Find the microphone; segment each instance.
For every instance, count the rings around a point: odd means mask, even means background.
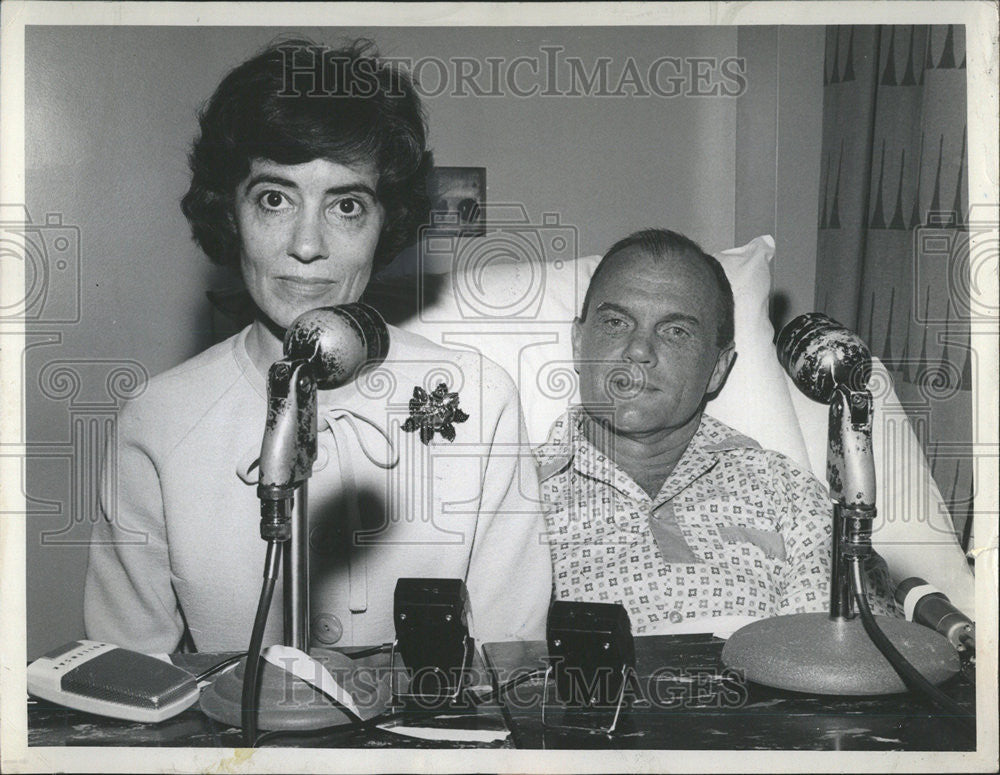
[[[864,391],[871,377],[871,354],[867,345],[858,335],[835,320],[821,313],[808,313],[799,316],[786,325],[778,335],[776,346],[779,361],[799,389],[806,395],[816,401],[828,404],[832,401],[837,387],[842,386],[852,391]]]
[[[363,303],[354,303],[313,309],[300,315],[287,330],[284,339],[284,352],[287,359],[308,361],[317,386],[322,389],[336,388],[353,380],[361,367],[368,363],[379,363],[386,358],[389,347],[389,335],[385,321],[375,309]]]
[[[896,600],[903,606],[906,620],[920,623],[944,635],[957,650],[975,649],[975,624],[952,604],[945,594],[919,577],[912,577],[904,580],[897,586],[894,595]]]
[[[376,310],[362,303],[317,308],[299,315],[286,332],[284,342],[285,357],[271,365],[267,381],[268,413],[259,461],[258,494],[262,502],[262,537],[286,540],[288,536],[287,518],[293,491],[311,475],[316,453],[316,388],[328,389],[338,387],[352,380],[363,364],[383,361],[388,352],[389,336],[385,322]]]

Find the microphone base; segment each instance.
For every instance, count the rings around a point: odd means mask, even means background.
[[[260,731],[284,730],[295,731],[311,730],[347,723],[352,720],[318,690],[295,676],[262,659],[259,687],[259,709],[257,724]],[[385,669],[373,666],[369,660],[354,660],[337,652],[312,649],[310,656],[325,667],[335,679],[359,701],[364,698],[363,717],[368,718],[389,705],[388,678]],[[228,726],[242,728],[242,689],[246,659],[235,667],[225,672],[203,691],[199,702],[201,710],[212,719]],[[355,685],[355,677],[368,682],[362,686]]]
[[[807,613],[782,616],[756,621],[740,629],[729,638],[722,652],[722,660],[726,666],[743,672],[746,679],[769,687],[814,694],[841,695],[878,695],[907,692],[908,688],[888,661],[871,641],[859,617],[851,619],[831,619],[827,613]],[[960,671],[960,657],[945,637],[928,628],[905,620],[876,616],[876,622],[896,648],[932,684],[941,684]]]

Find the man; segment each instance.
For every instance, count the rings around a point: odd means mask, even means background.
[[[780,453],[770,451],[704,413],[706,399],[721,388],[735,357],[732,289],[720,264],[689,239],[668,230],[645,230],[614,244],[594,272],[580,317],[573,324],[573,346],[582,402],[556,422],[547,441],[537,451],[557,599],[621,602],[628,609],[635,634],[654,633],[705,618],[760,617],[826,609],[830,574],[831,504],[819,481]]]

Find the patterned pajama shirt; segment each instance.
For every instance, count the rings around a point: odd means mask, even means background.
[[[833,506],[821,484],[808,472],[778,452],[763,449],[754,441],[705,414],[689,446],[653,499],[627,474],[593,446],[584,435],[582,424],[589,421],[578,407],[556,421],[545,444],[535,450],[552,559],[555,599],[621,603],[628,609],[634,634],[653,634],[690,620],[734,616],[764,617],[828,609]],[[884,565],[877,556],[868,569],[874,612],[895,614]]]

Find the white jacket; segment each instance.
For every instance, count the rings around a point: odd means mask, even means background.
[[[551,589],[551,568],[538,501],[538,484],[529,449],[517,443],[526,437],[517,393],[506,372],[478,354],[445,349],[421,337],[390,326],[390,351],[383,365],[337,390],[319,391],[319,455],[308,487],[313,645],[371,645],[393,640],[392,597],[398,577],[458,577],[467,582],[477,642],[542,638]],[[150,381],[144,393],[124,406],[105,461],[101,518],[94,527],[85,592],[86,635],[143,651],[171,651],[178,647],[186,623],[198,651],[242,650],[248,645],[262,579],[265,543],[260,537],[254,461],[259,455],[267,408],[265,380],[245,352],[246,330]],[[457,425],[454,443],[436,434],[429,445],[402,429],[416,385],[429,391],[443,381],[469,419]],[[279,579],[264,643],[281,641],[281,584]]]

